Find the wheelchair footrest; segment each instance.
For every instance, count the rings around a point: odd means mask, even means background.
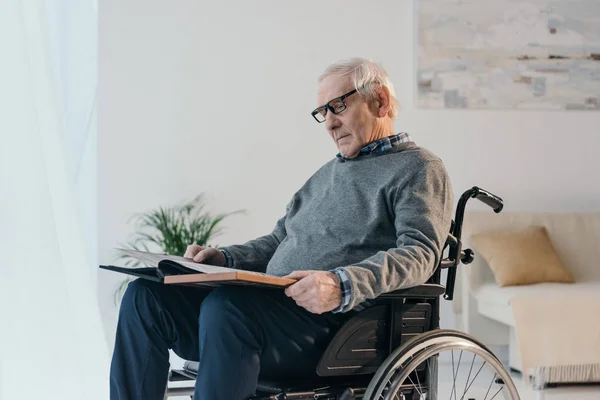
[[[180,381],[184,381],[195,380],[196,378],[196,374],[192,374],[185,370],[170,370],[169,373],[168,377],[168,381],[173,382]]]

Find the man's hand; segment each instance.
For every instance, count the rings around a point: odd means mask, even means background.
[[[342,296],[340,282],[336,274],[328,271],[316,271],[311,270],[307,271],[295,271],[284,277],[287,278],[299,279],[296,283],[286,288],[285,293],[288,297],[292,297],[298,305],[313,313],[318,314],[330,311],[340,306]]]
[[[183,257],[191,259],[195,262],[218,266],[225,266],[226,260],[224,254],[220,251],[214,248],[210,247],[201,246],[196,244],[193,244],[188,246],[185,253]]]

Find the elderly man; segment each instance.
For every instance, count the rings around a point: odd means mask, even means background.
[[[258,377],[298,377],[314,375],[319,358],[333,335],[347,318],[368,305],[368,301],[383,293],[424,283],[432,274],[441,257],[442,249],[450,228],[453,199],[450,182],[441,160],[430,152],[416,145],[406,133],[394,134],[393,121],[397,114],[397,105],[392,84],[382,67],[365,59],[354,59],[331,65],[319,79],[318,105],[311,117],[324,125],[340,153],[316,172],[294,195],[272,233],[243,244],[216,249],[190,245],[185,256],[199,262],[296,278],[297,282],[284,290],[229,286],[207,291],[195,288],[175,287],[139,280],[130,283],[122,301],[111,368],[111,399],[162,399],[169,367],[168,350],[172,349],[183,358],[200,362],[194,397],[203,400],[240,400],[249,398],[255,393]]]

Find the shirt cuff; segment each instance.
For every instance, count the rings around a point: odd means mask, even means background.
[[[335,268],[332,272],[336,274],[340,281],[341,293],[342,291],[341,305],[337,308],[333,310],[332,309],[332,313],[341,313],[350,303],[352,296],[352,286],[348,272],[342,268]]]
[[[233,258],[230,253],[226,250],[224,249],[220,249],[220,250],[223,254],[225,257],[226,263],[226,267],[230,268],[234,268],[234,263]]]

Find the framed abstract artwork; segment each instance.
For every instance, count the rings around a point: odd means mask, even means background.
[[[417,20],[417,105],[421,108],[587,110],[600,110],[600,0],[416,0]]]

